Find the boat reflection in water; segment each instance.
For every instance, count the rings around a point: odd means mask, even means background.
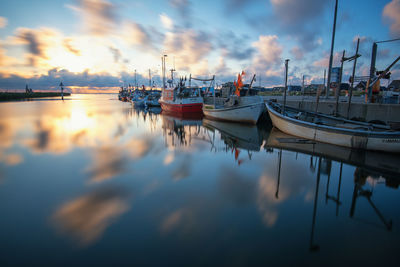
[[[179,114],[175,113],[170,113],[163,111],[162,116],[162,127],[166,145],[174,147],[177,146],[191,146],[193,138],[198,138],[201,132],[202,118],[203,118],[202,114],[196,113],[189,113],[185,114],[183,113]]]
[[[311,141],[286,134],[273,127],[271,131],[266,143],[266,149],[279,149],[278,156],[278,172],[276,192],[276,198],[279,198],[279,191],[282,156],[283,151],[289,151],[296,154],[296,159],[298,153],[304,154],[310,156],[310,169],[317,170],[312,221],[310,243],[309,247],[310,251],[319,251],[320,246],[314,242],[317,212],[317,208],[319,201],[321,175],[327,175],[325,194],[325,205],[330,201],[334,203],[336,207],[334,216],[339,217],[339,208],[343,203],[341,192],[343,169],[344,164],[351,165],[355,167],[353,179],[354,183],[354,189],[352,193],[349,213],[349,217],[354,220],[383,228],[388,231],[392,231],[393,221],[387,218],[377,205],[373,202],[373,194],[378,188],[383,186],[398,189],[400,182],[400,156],[396,154],[373,151],[361,151],[333,145]],[[330,193],[332,166],[334,162],[339,163],[340,165],[337,184],[337,192],[333,194]],[[357,201],[364,201],[362,209],[369,208],[375,213],[375,217],[358,218],[356,214],[356,207]],[[365,199],[370,207],[365,207]],[[378,218],[380,224],[373,221]]]
[[[203,119],[203,127],[209,129],[212,133],[212,137],[210,137],[211,149],[215,152],[222,150],[226,152],[230,152],[235,154],[235,160],[239,165],[244,161],[238,158],[241,150],[247,151],[248,155],[248,159],[251,160],[252,156],[252,152],[259,152],[263,141],[261,133],[261,129],[254,125],[246,124],[241,124],[230,122],[210,120],[208,119]],[[224,142],[224,146],[221,150],[216,143],[216,133],[220,133],[220,139]]]
[[[273,128],[267,141],[267,146],[317,156],[355,166],[358,168],[362,168],[371,173],[377,175],[382,175],[387,178],[398,178],[400,173],[400,154],[388,153],[376,151],[369,151],[357,150],[339,146],[317,142],[292,136],[284,133],[275,128]]]

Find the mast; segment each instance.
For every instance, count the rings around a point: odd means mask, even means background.
[[[286,59],[285,62],[285,81],[284,96],[283,107],[282,114],[285,115],[286,99],[287,84],[288,70],[288,65],[289,59]]]
[[[329,93],[331,78],[332,65],[333,57],[334,44],[335,36],[336,24],[337,10],[338,4],[338,0],[336,0],[335,7],[334,17],[333,28],[331,46],[329,62],[328,75],[327,81],[326,98],[330,97],[329,96]]]
[[[135,70],[135,77],[134,75],[135,79],[135,88],[138,89],[137,86],[137,72],[135,68],[134,72]]]
[[[149,68],[149,84],[150,90],[152,90],[151,81],[151,71]]]
[[[166,54],[161,58],[162,60],[162,67],[163,83],[163,91],[166,87],[165,82],[165,67],[166,69],[165,65],[165,61],[167,56]]]

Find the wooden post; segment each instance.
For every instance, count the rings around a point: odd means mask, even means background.
[[[355,75],[355,71],[357,62],[359,46],[359,42],[360,40],[358,37],[356,51],[354,61],[352,75],[351,85],[350,88],[349,97],[347,113],[347,119],[349,119],[351,104],[353,89]]]
[[[371,62],[370,71],[370,76],[366,86],[367,94],[366,102],[369,103],[371,102],[372,94],[372,86],[370,86],[371,83],[375,76],[375,69],[377,50],[377,44],[378,43],[374,42],[372,48]]]
[[[215,90],[216,90],[215,86],[214,86],[213,93],[213,100],[214,108],[215,110],[216,104],[216,99]],[[215,77],[215,75],[213,75],[213,81],[214,81]],[[211,82],[211,84],[215,85],[213,83],[213,82]]]
[[[338,116],[338,105],[340,94],[341,85],[342,79],[343,66],[345,59],[345,50],[343,50],[343,55],[342,55],[340,71],[339,76],[339,80],[338,87],[336,91],[336,99],[335,112],[335,116]]]

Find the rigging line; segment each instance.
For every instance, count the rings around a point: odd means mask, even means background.
[[[383,43],[388,42],[399,41],[400,39],[400,38],[398,38],[396,39],[389,40],[374,42],[377,43]]]

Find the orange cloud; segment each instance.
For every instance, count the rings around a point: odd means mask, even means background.
[[[113,32],[117,23],[117,19],[116,10],[115,6],[111,3],[107,1],[103,0],[79,0],[79,6],[68,5],[68,7],[77,12],[81,15],[83,21],[85,26],[89,33],[98,36],[102,36]]]
[[[0,16],[0,29],[3,28],[5,28],[7,26],[8,22],[7,18],[3,17]]]
[[[390,24],[390,31],[392,36],[397,38],[400,34],[400,0],[393,0],[385,6],[383,12],[383,16]]]

